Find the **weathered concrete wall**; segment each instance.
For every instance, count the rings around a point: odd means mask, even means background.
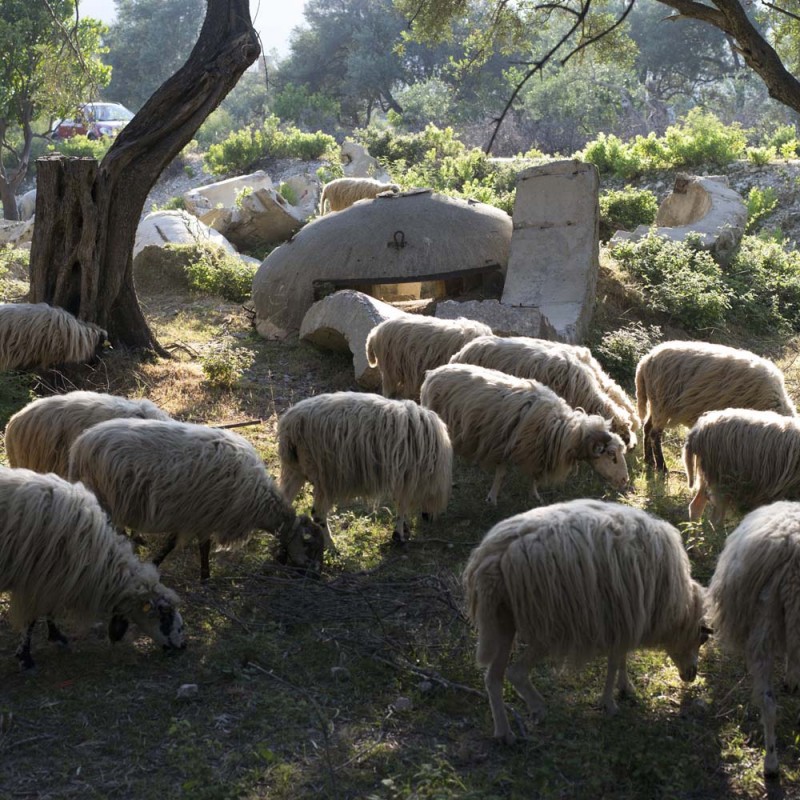
[[[599,178],[596,166],[570,159],[530,168],[519,173],[513,216],[514,229],[505,285],[501,300],[502,305],[536,308],[548,321],[560,339],[570,342],[581,341],[586,334],[593,312],[599,262]]]
[[[265,259],[254,279],[253,298],[258,326],[264,336],[297,329],[314,301],[313,282],[363,278],[363,284],[395,283],[431,275],[498,264],[504,269],[507,264],[512,227],[511,218],[502,211],[484,204],[464,201],[424,191],[359,201],[348,209],[314,220],[299,231],[292,240],[280,246]]]

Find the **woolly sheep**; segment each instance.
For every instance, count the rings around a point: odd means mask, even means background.
[[[398,192],[401,188],[395,183],[383,183],[371,178],[364,178],[346,177],[332,180],[323,187],[318,210],[321,215],[326,213],[326,201],[330,211],[339,211],[353,205],[357,200],[374,198],[379,194],[385,192]]]
[[[769,411],[756,411],[749,409],[725,409],[704,414],[689,432],[683,451],[683,458],[689,486],[696,493],[689,507],[690,520],[698,520],[709,500],[714,508],[711,520],[715,526],[723,523],[729,503],[745,511],[781,499],[800,499],[800,418],[785,416]]]
[[[69,449],[75,439],[85,430],[95,424],[116,418],[132,418],[169,420],[170,416],[146,399],[133,400],[117,396],[87,391],[74,391],[61,395],[56,395],[34,400],[10,418],[5,431],[5,447],[10,466],[27,468],[42,473],[53,472],[64,478],[68,477]]]
[[[691,427],[704,412],[732,407],[774,411],[787,416],[795,415],[795,406],[787,394],[782,373],[773,363],[748,351],[703,342],[669,341],[657,346],[640,360],[636,374],[636,392],[639,416],[643,424],[644,453],[646,464],[667,472],[660,440],[663,430],[680,425]]]
[[[280,487],[289,503],[295,498],[306,481],[310,481],[314,489],[314,519],[324,526],[327,546],[333,548],[326,515],[334,504],[356,497],[376,498],[387,495],[395,500],[398,515],[393,534],[395,540],[402,542],[408,538],[407,514],[417,510],[434,515],[446,509],[452,485],[452,449],[446,427],[435,413],[409,400],[392,400],[375,395],[351,392],[318,395],[299,402],[284,413],[278,424],[278,444],[281,467]]]
[[[602,387],[593,367],[585,361],[583,356],[572,349],[542,340],[525,337],[507,337],[487,336],[474,339],[451,358],[449,363],[464,363],[498,370],[517,377],[540,381],[559,395],[573,408],[580,408],[591,414],[597,414],[611,421],[611,430],[620,435],[627,446],[631,449],[636,443],[635,431],[638,426],[635,416],[611,397]]]
[[[418,400],[420,388],[426,371],[443,365],[468,342],[478,337],[492,334],[491,328],[482,323],[462,318],[454,320],[445,320],[427,316],[409,314],[405,316],[386,320],[373,328],[366,341],[367,359],[371,367],[379,367],[382,380],[382,393],[387,397],[401,397]]]
[[[178,600],[174,592],[162,585],[155,565],[141,563],[133,554],[130,542],[113,530],[95,497],[82,484],[72,484],[55,475],[43,475],[27,470],[0,467],[0,592],[11,592],[9,616],[13,628],[24,631],[17,656],[23,669],[35,666],[30,652],[34,624],[39,617],[47,615],[49,639],[63,644],[67,641],[53,622],[52,615],[69,610],[79,622],[89,622],[103,614],[111,614],[109,633],[112,642],[122,639],[130,619],[164,649],[185,647],[182,618],[176,608]]]
[[[291,505],[285,502],[254,448],[242,437],[230,431],[186,423],[146,419],[117,419],[97,424],[79,436],[71,447],[69,461],[69,479],[83,481],[96,495],[115,525],[144,533],[169,534],[166,546],[153,562],[158,565],[178,545],[196,538],[200,549],[201,581],[209,577],[209,555],[212,536],[221,546],[229,546],[245,539],[254,528],[262,528],[276,533],[293,563],[300,565],[319,560],[322,549],[322,531],[307,518],[297,517]]]
[[[0,370],[26,369],[35,367],[46,368],[58,364],[90,361],[101,345],[107,344],[107,332],[91,323],[78,320],[64,309],[43,304],[10,303],[0,305]]]
[[[422,387],[422,405],[435,411],[447,425],[454,451],[484,468],[495,470],[495,478],[486,500],[495,506],[502,481],[509,464],[520,467],[533,481],[533,492],[540,501],[536,485],[562,483],[581,461],[586,461],[616,488],[622,488],[628,481],[624,442],[620,437],[609,432],[609,423],[599,416],[589,416],[581,410],[574,410],[552,390],[537,381],[517,378],[498,371],[465,364],[449,364],[428,372]]]
[[[777,502],[750,512],[727,539],[709,587],[711,623],[723,647],[743,655],[753,682],[753,700],[761,709],[766,753],[763,769],[766,777],[776,777],[778,773],[775,727],[776,723],[776,702],[772,684],[772,667],[776,659],[786,657],[786,685],[793,692],[800,690],[800,503]]]
[[[702,625],[704,594],[702,587],[691,579],[689,561],[676,528],[638,509],[612,503],[584,499],[533,509],[496,524],[470,556],[463,577],[469,616],[478,631],[477,663],[486,667],[485,682],[494,722],[494,736],[511,744],[514,739],[503,704],[502,685],[515,637],[523,648],[507,671],[509,680],[537,718],[545,714],[545,701],[530,682],[529,671],[535,662],[546,659],[579,663],[607,653],[608,668],[602,702],[609,715],[617,711],[613,696],[615,680],[621,695],[632,692],[626,669],[626,654],[637,648],[664,648],[686,682],[696,677],[699,647],[709,633]]]

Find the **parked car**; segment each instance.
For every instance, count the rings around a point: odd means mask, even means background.
[[[78,109],[73,119],[64,119],[57,122],[50,133],[53,138],[62,139],[68,138],[78,135],[84,135],[91,139],[97,139],[103,136],[115,136],[133,118],[134,114],[119,103],[94,102],[82,104]]]

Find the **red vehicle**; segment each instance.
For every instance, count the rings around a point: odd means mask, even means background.
[[[91,139],[97,139],[104,136],[115,136],[133,118],[134,114],[119,103],[93,102],[84,104],[79,107],[74,119],[66,119],[58,121],[51,132],[53,138],[65,139],[78,135],[84,135]]]

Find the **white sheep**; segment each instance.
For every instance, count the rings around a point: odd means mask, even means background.
[[[488,336],[477,338],[470,342],[450,359],[450,363],[464,363],[498,370],[517,377],[536,380],[546,385],[560,396],[573,408],[580,408],[591,414],[596,414],[610,420],[612,430],[621,436],[626,445],[631,449],[636,443],[635,430],[639,427],[635,416],[603,389],[593,366],[586,361],[584,355],[569,347],[557,346],[553,342],[525,337],[507,337]]]
[[[478,337],[492,334],[491,328],[485,324],[467,319],[445,320],[427,316],[410,314],[386,320],[371,330],[366,342],[367,359],[370,366],[379,368],[382,380],[382,392],[385,396],[418,400],[420,388],[426,371],[443,365],[468,342]]]
[[[91,622],[104,613],[111,616],[109,631],[112,642],[122,639],[130,619],[157,643],[167,648],[185,647],[182,618],[177,610],[178,596],[160,583],[158,571],[154,565],[141,563],[134,555],[129,541],[115,532],[95,497],[83,485],[70,483],[55,475],[43,475],[24,469],[0,468],[0,592],[11,592],[9,616],[12,626],[24,633],[17,655],[24,670],[35,666],[30,651],[35,620],[47,615],[49,640],[67,644],[51,617],[67,610],[80,622]]]
[[[643,424],[644,453],[646,464],[667,472],[661,441],[662,430],[680,425],[691,427],[705,411],[729,408],[748,408],[773,411],[788,416],[796,415],[795,406],[785,390],[783,374],[773,363],[748,351],[705,342],[669,341],[657,346],[640,360],[636,374],[636,392],[639,416]]]
[[[40,473],[53,472],[67,479],[68,473],[69,449],[76,438],[85,430],[98,423],[117,418],[132,418],[169,420],[170,416],[150,401],[143,399],[135,400],[108,394],[85,391],[75,391],[60,395],[55,395],[35,400],[13,415],[6,426],[5,435],[6,453],[10,466],[28,468]]]
[[[676,528],[638,509],[612,503],[584,499],[533,509],[496,524],[471,554],[463,575],[469,617],[478,629],[477,663],[486,667],[485,682],[494,722],[494,736],[510,744],[514,739],[501,697],[504,673],[538,718],[545,714],[545,702],[529,680],[531,665],[544,659],[581,663],[600,655],[608,656],[608,668],[602,702],[609,715],[617,711],[613,696],[615,680],[621,695],[631,691],[626,669],[626,654],[637,648],[664,648],[677,667],[684,682],[695,679],[699,648],[709,632],[702,626],[704,591],[691,577],[689,561]],[[522,650],[508,668],[515,637]]]
[[[201,580],[209,579],[209,556],[212,536],[221,547],[244,541],[254,528],[276,532],[291,561],[299,566],[322,559],[322,531],[307,517],[297,517],[291,505],[284,500],[251,443],[231,431],[186,423],[145,419],[116,419],[94,425],[75,439],[69,454],[69,479],[81,481],[94,492],[116,526],[139,532],[170,535],[165,546],[153,562],[159,565],[175,546],[196,538],[200,550]]]
[[[59,364],[91,361],[100,346],[107,344],[107,333],[95,324],[79,320],[64,309],[46,304],[7,303],[0,305],[0,370],[26,369],[35,367],[44,368]]]
[[[770,411],[756,411],[749,409],[727,409],[703,414],[689,432],[683,450],[683,457],[689,488],[696,492],[689,508],[690,520],[699,520],[709,500],[714,508],[710,520],[715,526],[723,523],[728,505],[747,510],[781,499],[800,499],[800,418],[786,416]]]
[[[763,769],[766,777],[776,777],[779,771],[775,737],[776,703],[772,682],[772,668],[776,659],[786,658],[786,687],[793,692],[800,690],[800,503],[776,502],[751,512],[727,538],[709,587],[710,622],[723,647],[744,656],[747,668],[753,680],[753,700],[761,709],[766,753]]]
[[[319,215],[326,214],[326,202],[330,211],[340,211],[352,205],[360,199],[372,199],[384,192],[391,192],[396,193],[400,191],[399,185],[392,183],[386,183],[370,178],[345,177],[336,179],[325,184],[322,190],[319,205]]]
[[[514,377],[498,371],[466,364],[449,364],[428,372],[421,391],[421,404],[435,411],[447,425],[454,451],[485,469],[495,469],[495,478],[486,500],[495,506],[502,481],[509,465],[519,467],[533,482],[533,492],[539,501],[537,485],[563,483],[583,460],[618,489],[629,483],[622,438],[609,431],[610,423],[599,416],[573,409],[550,388],[536,381]]]
[[[314,489],[314,518],[325,527],[326,545],[333,548],[326,515],[334,504],[356,497],[375,498],[389,496],[395,501],[398,515],[393,534],[395,540],[402,542],[408,538],[407,514],[418,510],[433,516],[446,508],[452,486],[452,449],[446,427],[435,413],[409,400],[392,400],[375,395],[353,392],[340,392],[318,395],[301,401],[286,411],[278,421],[278,444],[281,467],[280,487],[289,503],[295,498],[306,481],[310,481]]]

